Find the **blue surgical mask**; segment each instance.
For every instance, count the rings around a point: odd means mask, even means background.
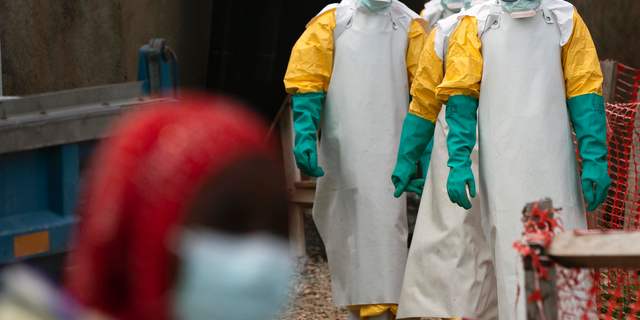
[[[391,6],[391,4],[392,0],[388,1],[374,0],[360,0],[361,3],[364,7],[373,12],[379,12],[383,11],[389,7]]]
[[[541,2],[540,0],[502,0],[502,6],[508,13],[527,11],[532,10],[536,10],[540,6]]]
[[[463,7],[464,6],[463,1],[464,0],[441,0],[441,2],[442,6],[455,13],[459,13]]]
[[[244,320],[267,319],[275,315],[286,297],[291,271],[291,262],[288,244],[285,240],[269,234],[235,235],[210,231],[185,229],[182,233],[178,253],[183,261],[174,294],[174,314],[178,320],[199,320],[203,319]]]

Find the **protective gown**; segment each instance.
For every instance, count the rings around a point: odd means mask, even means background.
[[[586,26],[574,7],[567,2],[559,0],[543,0],[535,17],[514,19],[498,4],[483,5],[467,11],[450,39],[447,56],[446,73],[443,83],[436,88],[437,100],[445,102],[463,97],[468,101],[480,98],[477,109],[479,138],[479,182],[481,210],[480,224],[476,224],[477,232],[483,231],[489,245],[497,279],[499,310],[499,319],[517,319],[525,319],[525,297],[521,296],[515,309],[518,286],[523,287],[523,272],[515,273],[523,268],[512,243],[520,237],[523,229],[519,214],[525,204],[540,198],[551,197],[556,207],[562,208],[565,230],[586,229],[586,215],[575,151],[572,139],[569,109],[577,101],[588,101],[586,110],[596,112],[604,122],[604,107],[602,99],[602,76],[595,47]],[[458,243],[462,246],[475,246],[479,252],[483,248],[473,243]],[[470,273],[467,277],[478,276]],[[455,277],[452,281],[462,281]],[[572,112],[571,117],[578,116]]]
[[[424,4],[424,9],[420,12],[421,17],[429,23],[432,28],[434,27],[439,20],[444,19],[457,13],[442,5],[441,0],[430,0]]]
[[[323,110],[322,131],[318,163],[324,170],[325,176],[319,177],[313,211],[313,218],[326,247],[331,275],[334,306],[347,306],[359,310],[362,317],[395,311],[399,300],[407,254],[407,235],[406,198],[393,198],[393,186],[389,181],[398,149],[402,125],[409,103],[409,89],[413,81],[421,52],[430,27],[417,15],[400,2],[394,0],[389,8],[379,13],[374,13],[361,6],[359,1],[346,0],[338,4],[330,5],[308,24],[307,29],[294,47],[284,81],[288,93],[295,95],[326,93]]]
[[[432,156],[409,254],[398,314],[398,319],[419,317],[497,319],[497,303],[496,282],[490,249],[482,229],[479,196],[471,200],[473,207],[468,211],[449,201],[446,187],[449,170],[447,166],[448,154],[446,138],[450,128],[445,119],[446,109],[436,100],[436,87],[442,83],[444,76],[444,62],[448,50],[449,38],[459,23],[457,14],[438,22],[436,27],[429,36],[421,57],[415,80],[411,90],[414,99],[408,113],[436,123],[434,135]],[[471,154],[473,173],[478,176],[478,149],[476,145]]]

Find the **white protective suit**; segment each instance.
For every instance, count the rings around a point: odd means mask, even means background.
[[[389,164],[395,161],[403,122],[409,102],[405,54],[408,43],[408,27],[413,17],[396,0],[385,14],[372,14],[359,5],[358,0],[336,7],[336,27],[334,31],[334,60],[333,71],[325,102],[322,138],[319,150],[319,164],[325,171],[325,176],[318,180],[313,216],[326,247],[331,275],[334,305],[347,306],[398,302],[407,255],[407,237],[406,198],[394,199],[393,186],[389,181],[393,168]],[[376,90],[371,91],[371,79],[377,79]]]
[[[378,13],[370,12],[357,0],[344,0],[339,4],[330,5],[308,24],[307,29],[294,48],[285,79],[287,90],[291,95],[326,92],[322,120],[322,134],[318,150],[318,164],[326,174],[318,179],[313,211],[313,218],[326,247],[331,275],[333,299],[334,305],[351,307],[350,317],[393,317],[399,300],[406,262],[408,234],[405,197],[394,198],[394,187],[390,180],[399,145],[402,127],[409,103],[409,89],[428,30],[426,22],[400,2],[393,0],[390,7]],[[377,309],[384,309],[380,313],[374,314]]]
[[[421,12],[421,17],[429,23],[432,28],[436,25],[437,22],[450,16],[457,14],[441,4],[441,0],[430,0],[424,4],[424,8]]]
[[[523,225],[520,219],[523,205],[547,197],[552,198],[556,207],[562,208],[565,231],[586,229],[586,213],[571,130],[567,105],[568,90],[566,84],[581,74],[571,65],[580,59],[563,60],[563,55],[574,29],[575,8],[564,0],[543,0],[535,17],[515,19],[498,4],[488,4],[473,8],[462,14],[467,22],[477,20],[477,29],[483,63],[478,113],[479,173],[476,177],[481,207],[481,225],[476,225],[476,232],[483,231],[490,247],[497,281],[499,309],[498,319],[525,319],[526,297],[516,295],[519,287],[524,289],[524,274],[521,260],[512,245],[523,233]],[[446,80],[438,88],[438,99],[446,100],[447,89],[455,87],[449,81],[449,69]],[[467,61],[458,55],[461,51],[452,51],[451,46],[446,59],[461,59],[459,66]],[[474,35],[464,33],[464,38],[473,41]],[[600,69],[595,70],[588,73],[595,75]],[[574,39],[574,45],[583,39]],[[451,79],[458,79],[458,75],[453,75]],[[579,74],[564,74],[569,71]],[[476,250],[482,247],[474,244]]]
[[[442,107],[437,118],[432,155],[409,255],[398,313],[398,319],[427,317],[448,318],[460,318],[465,317],[489,320],[498,318],[497,291],[491,252],[481,225],[482,218],[479,194],[483,192],[482,188],[477,189],[477,196],[471,200],[473,207],[468,211],[449,201],[446,188],[449,170],[447,166],[448,154],[446,139],[450,128],[445,119],[446,107]],[[438,58],[445,62],[449,42],[449,38],[459,23],[459,13],[438,22],[433,46]],[[476,145],[471,154],[473,175],[478,176],[478,145]]]

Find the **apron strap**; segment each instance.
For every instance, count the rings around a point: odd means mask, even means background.
[[[337,21],[336,22],[336,26],[334,29],[333,36],[334,34],[334,40],[340,37],[340,36],[345,30],[350,28],[351,27],[353,23],[353,19],[356,11],[351,8],[349,8],[350,12],[346,14]]]
[[[389,15],[392,25],[393,29],[396,30],[398,29],[398,26],[394,19],[392,10],[391,9],[390,7],[388,12],[389,14]]]
[[[545,21],[548,24],[552,24],[556,21],[555,20],[549,8],[543,3],[541,3],[540,8],[542,9]]]
[[[488,18],[484,28],[483,33],[489,30],[489,28],[494,29],[494,30],[499,28],[500,26],[500,20],[502,9],[502,7],[498,4],[493,4],[490,8],[490,14]]]

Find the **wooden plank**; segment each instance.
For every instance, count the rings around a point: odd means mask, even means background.
[[[603,81],[603,96],[606,103],[613,103],[615,95],[616,83],[617,79],[618,63],[617,61],[601,61],[601,67],[602,71],[604,80]]]
[[[556,320],[558,313],[557,295],[556,274],[553,268],[549,268],[549,280],[541,277],[539,281],[541,296],[542,294],[542,302],[544,314],[544,319],[549,320]],[[535,281],[535,275],[533,270],[525,270],[525,294],[524,299],[528,299],[536,290]],[[527,320],[538,320],[543,319],[540,315],[540,310],[536,302],[527,302]]]
[[[549,255],[555,261],[565,267],[572,268],[640,268],[640,236],[640,232],[593,232],[584,234],[572,233],[565,233],[556,235],[549,249]]]
[[[317,181],[311,180],[302,180],[304,181],[300,181],[294,182],[294,185],[298,188],[310,188],[315,189],[317,185]]]
[[[296,189],[295,186],[295,182],[300,180],[300,172],[296,165],[295,158],[293,153],[294,141],[293,122],[292,107],[288,96],[288,102],[279,120],[280,132],[283,154],[283,160],[285,168],[285,172],[286,186],[289,197],[293,197]]]
[[[301,257],[305,256],[306,252],[305,232],[304,227],[304,217],[303,206],[299,204],[291,203],[289,205],[289,230],[290,252],[293,257]]]
[[[550,280],[541,277],[538,281],[541,298],[542,310],[544,314],[540,315],[540,308],[537,301],[529,302],[528,298],[532,296],[538,289],[536,285],[535,270],[537,268],[532,262],[532,257],[526,257],[523,264],[525,273],[525,296],[522,298],[527,299],[526,306],[527,320],[537,320],[541,319],[552,320],[557,320],[557,299],[556,278],[554,270],[551,263],[547,259],[540,261],[543,267],[548,268]],[[531,215],[534,207],[537,203],[537,208],[542,211],[553,209],[553,201],[550,198],[542,199],[536,202],[527,203],[523,212],[523,216],[528,220],[532,219],[535,222],[539,222],[539,217],[532,217]],[[538,257],[546,257],[546,250],[538,243],[530,242],[528,246],[539,250]],[[549,217],[553,218],[554,212],[548,212]]]
[[[309,206],[313,205],[315,198],[315,189],[307,189],[299,188],[301,189],[296,189],[290,196],[288,199],[289,202],[294,203],[301,204]]]
[[[315,196],[314,190],[310,189],[305,190],[312,191],[313,195],[298,190],[295,185],[296,181],[300,181],[300,172],[297,167],[293,153],[294,140],[292,108],[290,95],[288,96],[279,119],[280,132],[283,154],[283,160],[285,168],[285,175],[287,194],[289,202],[289,230],[291,255],[294,257],[300,257],[305,255],[305,238],[303,212],[303,205],[310,203],[312,204]]]

